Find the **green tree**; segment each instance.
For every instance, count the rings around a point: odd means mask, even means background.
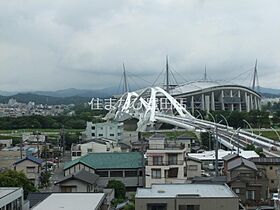
[[[38,190],[34,187],[34,186],[27,178],[23,172],[18,172],[14,170],[10,170],[0,173],[0,187],[22,187],[24,191],[24,195],[25,199],[26,197],[29,192],[34,192]]]
[[[120,182],[122,181],[114,180],[110,180],[107,185],[107,188],[111,188],[115,190],[115,195],[116,199],[123,199],[125,198],[125,194],[126,192],[124,183]]]
[[[48,172],[42,172],[40,178],[40,187],[45,188],[43,187],[48,187],[50,185],[50,181],[51,173],[47,171]]]
[[[133,204],[129,204],[125,206],[124,209],[125,210],[135,210],[135,205]]]

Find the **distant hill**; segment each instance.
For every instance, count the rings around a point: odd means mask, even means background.
[[[260,91],[261,93],[276,97],[279,97],[280,95],[280,89],[276,89],[268,88],[260,87]]]
[[[31,101],[35,102],[37,104],[46,104],[50,105],[61,104],[80,104],[89,102],[91,99],[91,97],[72,96],[70,97],[56,97],[40,95],[35,94],[31,93],[20,93],[15,95],[9,96],[0,96],[0,103],[7,103],[11,98],[15,99],[19,102],[23,103],[27,103]]]

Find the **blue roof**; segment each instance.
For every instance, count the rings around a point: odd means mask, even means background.
[[[41,165],[44,161],[43,160],[36,157],[29,155],[31,156],[28,156],[15,162],[14,164],[17,164],[23,161],[28,160],[32,161],[33,162]]]

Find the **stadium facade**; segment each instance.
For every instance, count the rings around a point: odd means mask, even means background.
[[[243,111],[248,112],[252,110],[259,110],[261,103],[261,95],[252,89],[244,86],[232,84],[228,82],[222,82],[202,80],[200,81],[191,82],[171,88],[169,91],[171,95],[181,101],[185,104],[187,109],[193,113],[197,110],[202,110],[207,112],[212,111],[220,111],[224,110],[233,111]]]

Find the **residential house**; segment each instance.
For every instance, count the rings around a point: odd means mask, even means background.
[[[243,204],[254,205],[263,200],[267,199],[267,187],[268,181],[264,174],[260,173],[259,172],[254,162],[253,162],[241,157],[232,160],[227,163],[227,182],[234,192],[238,195],[241,200]]]
[[[92,173],[89,172],[84,170],[81,170],[73,174],[69,174],[69,175],[65,177],[61,180],[55,183],[59,188],[58,192],[94,192],[97,184],[97,180],[99,179],[99,175]]]
[[[138,210],[239,210],[239,202],[238,197],[227,185],[205,184],[154,184],[149,188],[138,188],[135,198],[135,209]]]
[[[280,167],[280,157],[259,157],[257,158],[251,158],[250,161],[254,162],[257,168],[260,172],[264,173],[268,180],[268,188],[270,192],[277,192],[279,187],[279,183]]]
[[[121,150],[121,149],[117,143],[109,140],[101,139],[100,140],[96,140],[85,143],[79,144],[72,144],[71,149],[71,159],[74,160],[81,157],[82,156],[86,155],[88,153],[95,152],[93,153],[108,152],[120,152]]]
[[[11,147],[12,145],[12,139],[0,139],[0,150],[7,147]]]
[[[44,161],[33,156],[28,156],[24,158],[19,160],[14,163],[14,170],[18,171],[22,171],[26,176],[34,185],[34,186],[38,186],[40,181],[41,171],[42,173],[42,168]]]
[[[144,182],[143,183],[144,175],[143,177],[144,165],[144,158],[142,153],[136,152],[115,152],[111,153],[107,152],[105,153],[90,153],[78,159],[68,162],[64,164],[64,175],[66,176],[74,174],[81,170],[84,170],[99,175],[99,179],[97,181],[97,186],[102,188],[107,186],[108,181],[113,180],[120,180],[125,184],[127,191],[136,191],[136,187],[142,187]]]
[[[214,170],[215,162],[215,150],[210,150],[212,151],[205,151],[201,153],[188,153],[188,156],[198,159],[201,161],[202,161],[202,169],[205,170]],[[223,158],[228,155],[236,153],[235,151],[226,151],[222,149],[219,149],[218,152],[218,166],[219,170],[222,170],[224,167],[224,160]],[[250,151],[242,150],[241,152],[240,150],[239,156],[243,157],[247,159],[255,157],[259,157],[259,155],[254,151]]]

